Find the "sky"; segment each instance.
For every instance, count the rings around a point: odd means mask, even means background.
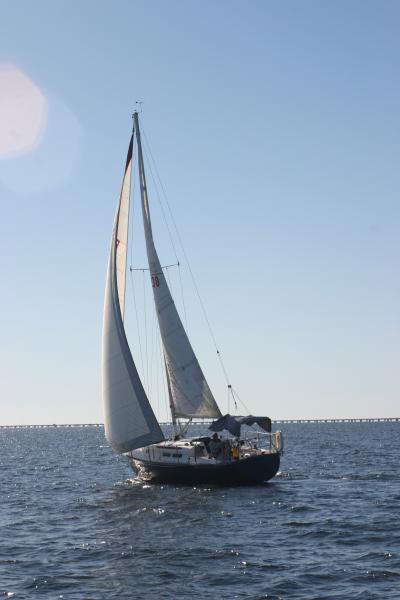
[[[231,383],[250,411],[276,418],[358,418],[400,416],[399,340],[400,184],[399,155],[400,73],[399,3],[394,1],[258,1],[98,1],[3,1],[0,29],[0,148],[1,258],[0,424],[90,423],[103,421],[100,384],[101,334],[105,274],[113,217],[119,193],[136,101],[143,101],[141,121]],[[223,412],[227,409],[226,385],[177,240],[189,334],[203,369]],[[175,263],[175,256],[162,217],[160,196],[147,168],[155,236],[163,264]],[[144,317],[136,328],[132,302],[129,339],[140,370],[144,349]],[[148,330],[155,314],[137,271],[135,289],[147,308]],[[161,421],[168,417],[161,401],[153,396],[153,406]],[[142,267],[145,259],[138,249],[133,266]],[[140,219],[131,236],[140,245]],[[177,270],[170,271],[179,292]]]

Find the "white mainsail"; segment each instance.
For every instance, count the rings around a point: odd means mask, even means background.
[[[121,453],[164,440],[163,434],[150,405],[136,369],[128,344],[123,324],[129,214],[129,202],[132,165],[133,134],[129,146],[124,177],[112,235],[106,283],[103,323],[102,356],[102,389],[106,437],[112,448],[117,452]]]
[[[210,389],[187,336],[166,281],[155,247],[153,239],[148,201],[139,127],[137,113],[134,113],[134,119],[138,148],[138,162],[144,226],[148,261],[160,332],[163,344],[168,379],[171,391],[173,407],[173,416],[190,418],[195,417],[219,418],[221,413]]]

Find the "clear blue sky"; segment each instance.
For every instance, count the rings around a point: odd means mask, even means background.
[[[32,81],[48,108],[38,145],[13,158],[4,153],[0,163],[1,217],[1,266],[0,423],[101,422],[100,375],[100,345],[105,272],[112,221],[119,190],[135,100],[144,100],[143,123],[232,382],[250,410],[277,418],[398,416],[400,404],[399,352],[400,172],[399,166],[400,66],[400,4],[388,1],[215,1],[21,2],[3,2],[0,30],[0,69],[9,64]],[[189,328],[193,344],[223,410],[227,407],[224,384],[201,318],[193,314]],[[174,262],[161,228],[158,234],[163,263]],[[22,113],[19,135],[28,129]],[[0,127],[8,129],[0,110]],[[0,102],[10,91],[2,89]]]

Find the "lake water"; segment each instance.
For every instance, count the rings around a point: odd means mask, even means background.
[[[239,488],[189,487],[145,485],[135,480],[127,463],[108,448],[101,428],[0,429],[0,597],[19,599],[168,599],[172,600],[230,598],[267,599],[400,599],[400,423],[349,424],[293,424],[283,426],[286,448],[279,475],[264,486]]]

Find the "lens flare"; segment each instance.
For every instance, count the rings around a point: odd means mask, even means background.
[[[15,66],[11,64],[0,64],[0,159],[6,159],[28,153],[39,145],[46,126],[47,118],[47,101],[44,95],[31,79]]]
[[[82,147],[82,132],[79,120],[64,102],[49,91],[42,92],[29,77],[14,65],[0,64],[0,185],[12,192],[21,195],[30,195],[62,185],[71,180],[80,160]]]

